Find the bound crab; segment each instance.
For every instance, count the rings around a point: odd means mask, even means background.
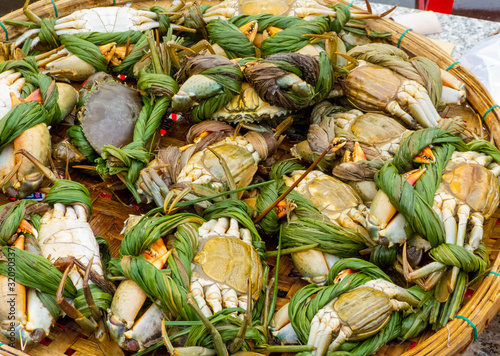
[[[123,349],[131,351],[140,351],[156,343],[161,340],[161,324],[165,314],[156,303],[152,303],[144,312],[144,305],[147,299],[146,293],[140,288],[138,284],[131,279],[125,279],[119,284],[108,312],[106,323],[112,339]],[[154,243],[147,247],[141,255],[158,269],[162,269],[172,252],[172,249],[168,250],[162,238],[160,238]],[[124,239],[131,239],[128,233],[140,220],[141,216],[131,216],[125,223],[124,229],[121,233],[125,233]]]
[[[19,152],[23,150],[28,152],[35,156],[44,166],[48,166],[51,149],[51,143],[49,131],[45,123],[41,123],[27,129],[4,146],[0,153],[0,186],[3,193],[15,198],[23,198],[33,193],[41,184],[44,176],[33,163],[23,157]],[[40,88],[34,91],[23,100],[20,94],[26,81],[19,72],[9,70],[0,74],[0,120],[6,116],[16,105],[33,101],[42,103]],[[57,83],[59,94],[58,105],[63,118],[72,111],[77,99],[75,90],[67,84]]]
[[[291,302],[277,312],[274,317],[272,323],[273,335],[288,343],[297,342],[297,336],[301,340],[306,339],[308,345],[314,346],[313,355],[324,355],[338,350],[345,341],[354,341],[366,339],[380,331],[389,322],[394,311],[409,311],[418,305],[419,300],[403,288],[399,287],[385,279],[372,279],[355,285],[360,286],[345,292],[342,288],[342,279],[354,271],[349,269],[340,272],[336,278],[333,285],[326,287],[313,287],[307,286],[303,288],[304,293],[311,295],[310,290],[316,290],[320,293],[325,289],[331,290],[331,294],[335,296],[332,300],[316,311],[310,322],[310,329],[306,335],[296,333],[289,323],[293,316],[290,310],[290,305],[297,307],[295,299],[298,300],[303,298],[301,290],[295,295]],[[303,308],[308,308],[308,301],[305,301]]]
[[[213,19],[225,19],[244,14],[247,15],[258,15],[264,13],[276,15],[284,15],[303,18],[307,20],[313,19],[322,15],[328,15],[335,18],[338,14],[330,8],[323,4],[331,5],[332,3],[327,1],[303,0],[295,2],[284,0],[270,2],[264,1],[246,1],[226,0],[220,4],[210,7],[204,14],[204,18],[207,22]],[[367,18],[377,18],[385,15],[380,15],[372,14],[364,10],[350,9],[353,17],[358,19]]]
[[[225,162],[237,187],[245,187],[250,183],[257,169],[258,162],[264,159],[276,149],[277,141],[271,134],[250,132],[242,136],[234,136],[233,128],[229,125],[217,122],[204,122],[193,126],[188,134],[188,142],[198,142],[182,149],[171,147],[164,150],[160,150],[156,158],[142,171],[136,185],[139,193],[144,197],[147,202],[155,201],[158,206],[163,206],[165,197],[170,189],[191,186],[204,185],[209,186],[217,191],[222,191],[227,185],[228,179],[220,160]]]
[[[112,6],[114,7],[97,7],[89,9],[78,10],[67,16],[56,19],[54,28],[56,35],[69,34],[73,34],[85,32],[99,32],[103,33],[118,32],[123,32],[133,30],[142,32],[151,29],[160,27],[160,22],[158,12],[139,10],[127,7]],[[18,48],[25,40],[38,34],[41,30],[36,28],[27,31],[15,41],[14,46]],[[40,25],[42,20],[28,8],[30,0],[26,0],[23,9],[24,14],[32,21],[36,24]],[[179,25],[171,24],[171,27],[176,30],[191,30]],[[31,46],[32,48],[40,42],[40,37],[35,37]],[[175,11],[180,7],[175,7],[170,10]]]
[[[194,259],[194,266],[191,279],[190,290],[198,305],[207,317],[220,311],[224,308],[240,307],[246,311],[248,302],[247,298],[249,294],[254,301],[260,296],[263,280],[263,267],[259,256],[252,244],[253,240],[250,230],[242,227],[236,219],[227,217],[221,217],[217,219],[212,219],[203,224],[199,229],[198,245]]]
[[[500,200],[499,185],[497,178],[500,173],[500,166],[497,162],[493,162],[493,158],[485,154],[471,151],[464,152],[454,152],[449,162],[444,168],[440,184],[435,194],[433,208],[443,224],[446,236],[446,243],[453,244],[463,247],[468,251],[474,253],[482,242],[484,221],[490,218]],[[415,280],[421,278],[429,277],[426,281],[426,288],[431,288],[436,282],[436,273],[442,275],[447,266],[439,262],[432,262],[414,271],[410,270],[407,276],[408,280]],[[448,287],[449,292],[453,291],[459,269],[455,266]],[[430,278],[430,274],[435,278]]]
[[[103,72],[99,72],[90,77],[80,91],[79,108],[77,114],[80,125],[73,126],[68,132],[68,138],[57,144],[54,149],[54,158],[63,161],[75,161],[71,158],[76,157],[80,162],[86,158],[92,161],[100,155],[104,146],[109,145],[120,147],[132,141],[134,127],[142,107],[140,95],[137,91],[113,80],[111,76]],[[82,136],[87,142],[86,146],[81,144]],[[109,127],[115,127],[114,131],[109,131]],[[125,98],[128,105],[122,105]],[[85,157],[79,150],[83,151],[86,155]]]
[[[359,65],[340,82],[341,86],[331,94],[340,96],[345,95],[349,103],[355,107],[365,112],[371,112],[388,113],[400,119],[407,128],[414,129],[419,126],[424,128],[437,126],[440,118],[436,108],[441,100],[451,100],[451,102],[463,101],[465,93],[459,89],[448,89],[457,92],[455,98],[450,99],[442,96],[443,82],[439,68],[435,64],[424,58],[409,59],[407,55],[393,46],[385,44],[370,44],[357,47],[348,52],[348,58]],[[392,60],[394,65],[385,67],[379,64],[385,59]],[[424,87],[425,79],[422,78],[420,73],[424,73],[428,83],[434,82]],[[369,86],[364,85],[369,82]]]

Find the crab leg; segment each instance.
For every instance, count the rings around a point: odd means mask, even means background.
[[[483,234],[483,229],[484,217],[479,213],[476,212],[471,215],[471,220],[473,227],[470,234],[469,241],[465,248],[471,252],[475,251],[479,245],[482,240]]]
[[[68,301],[63,295],[64,287],[68,276],[73,266],[69,264],[67,268],[66,268],[58,288],[56,296],[56,302],[63,312],[65,312],[70,318],[74,319],[76,323],[86,330],[92,332],[97,329],[97,323],[87,318]]]
[[[126,331],[124,334],[125,336],[126,348],[131,351],[138,351],[157,343],[160,336],[161,324],[163,320],[164,316],[162,312],[154,302],[141,317],[137,321],[131,330]]]

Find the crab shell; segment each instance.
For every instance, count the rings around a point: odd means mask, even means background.
[[[13,170],[20,161],[22,162],[16,174],[2,187],[2,191],[12,197],[23,198],[33,193],[40,185],[43,179],[43,175],[34,164],[21,154],[14,155],[14,152],[19,149],[23,149],[30,153],[41,162],[45,166],[49,166],[49,158],[51,151],[51,143],[49,131],[45,124],[41,123],[25,131],[5,147],[0,154],[0,179],[2,179]]]
[[[384,292],[368,287],[361,287],[352,291],[342,294],[334,303],[333,307],[336,312],[343,323],[348,325],[354,333],[349,337],[349,341],[361,340],[375,334],[385,326],[390,319],[393,308],[389,297]]]
[[[248,143],[243,137],[239,136],[235,139],[226,138],[226,140],[220,141],[210,146],[210,149],[216,152],[223,158],[230,170],[238,187],[243,187],[249,185],[257,169],[257,164],[260,158],[257,152],[252,149],[253,153],[245,147]],[[191,158],[186,166],[181,172],[178,178],[178,182],[190,181],[189,177],[193,177],[192,182],[197,183],[198,176],[194,173],[208,171],[212,176],[212,182],[226,182],[226,175],[218,159],[209,149],[205,149],[194,154]],[[199,182],[203,184],[209,182]]]
[[[354,69],[345,79],[346,95],[350,103],[360,110],[367,112],[384,112],[389,102],[396,100],[396,94],[399,88],[402,84],[402,78],[389,69],[379,66],[367,64]],[[366,83],[370,83],[368,92]]]
[[[134,128],[140,112],[142,108],[141,97],[138,91],[109,79],[101,73],[97,73],[88,79],[87,83],[94,83],[90,89],[84,105],[78,113],[78,117],[81,122],[81,126],[86,138],[95,150],[101,155],[104,145],[112,145],[116,147],[122,147],[132,141]],[[80,98],[84,97],[87,93],[88,88],[84,87],[80,92]]]
[[[395,120],[384,115],[373,113],[368,113],[357,117],[352,123],[351,128],[352,133],[357,137],[364,140],[368,143],[370,143],[378,147],[383,146],[388,143],[401,136],[407,129]]]
[[[328,216],[349,208],[353,208],[363,203],[361,199],[355,191],[350,186],[331,176],[322,173],[318,171],[312,171],[306,177],[295,189],[306,198],[310,200],[318,209]],[[290,186],[304,171],[294,171],[291,178],[284,175],[285,184]]]
[[[194,269],[201,269],[206,276],[215,281],[229,286],[237,291],[240,295],[248,293],[248,278],[251,278],[251,294],[253,299],[257,299],[262,288],[262,280],[263,274],[262,265],[259,256],[253,247],[239,239],[230,237],[215,237],[210,239],[201,247],[201,251],[194,257],[194,261],[198,263]]]
[[[491,216],[496,209],[500,201],[499,190],[499,184],[495,174],[483,166],[476,164],[463,164],[454,167],[452,170],[442,175],[442,181],[448,190],[457,200],[469,205],[472,209],[482,214],[486,220]]]
[[[213,116],[214,119],[232,123],[247,122],[256,122],[286,115],[290,111],[270,104],[262,100],[252,87],[247,83],[242,83],[241,91],[239,95],[234,96],[230,103],[216,112]]]

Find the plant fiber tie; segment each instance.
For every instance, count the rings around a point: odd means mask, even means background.
[[[491,274],[495,275],[500,277],[500,273],[498,272],[493,271],[489,271],[486,275],[487,276]]]
[[[403,38],[406,34],[408,32],[414,30],[410,28],[408,28],[408,29],[404,31],[398,41],[397,47],[400,48],[400,45]]]
[[[472,321],[466,317],[465,316],[457,315],[456,318],[464,320],[469,323],[469,325],[473,328],[474,334],[474,341],[476,341],[478,336],[477,328],[476,327]]]

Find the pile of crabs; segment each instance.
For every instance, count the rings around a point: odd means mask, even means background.
[[[384,16],[351,8],[333,0],[327,6],[312,2],[257,2],[251,6],[229,1],[213,6],[175,1],[170,9],[157,6],[144,10],[116,7],[81,10],[61,19],[41,19],[29,10],[29,0],[23,10],[30,21],[8,23],[31,28],[14,42],[0,44],[0,190],[13,201],[0,207],[1,277],[0,330],[9,344],[25,351],[48,336],[52,325],[62,316],[76,320],[85,334],[94,335],[103,354],[146,353],[164,347],[171,355],[251,355],[285,352],[319,355],[371,355],[390,341],[414,340],[425,330],[439,330],[457,315],[468,287],[479,281],[489,268],[488,252],[482,240],[484,226],[499,204],[500,151],[471,127],[477,116],[466,104],[464,85],[427,58],[411,57],[385,41],[389,34],[371,31],[363,20]],[[139,204],[144,214],[131,216],[124,224],[119,255],[111,257],[106,236],[96,238],[91,229],[92,203],[88,187],[70,179],[75,172],[102,179],[124,205]],[[295,291],[286,305],[277,302],[281,283],[289,283],[294,277],[304,279],[304,287]],[[290,258],[295,268],[285,282],[279,269],[284,258]],[[32,200],[42,194],[43,202]]]

